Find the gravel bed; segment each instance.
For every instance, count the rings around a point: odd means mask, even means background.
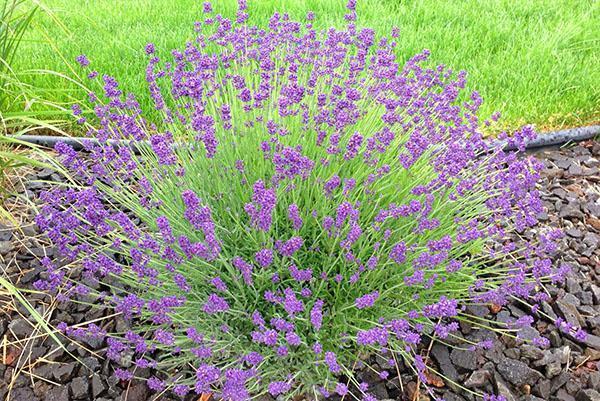
[[[546,317],[537,316],[532,327],[520,329],[517,338],[462,324],[459,335],[477,341],[488,339],[494,343],[493,349],[472,351],[437,343],[430,348],[428,364],[443,376],[469,389],[502,395],[509,401],[600,401],[600,141],[588,141],[565,149],[545,149],[535,154],[546,165],[540,185],[547,212],[539,216],[544,224],[562,228],[566,234],[560,245],[555,264],[568,263],[574,269],[562,286],[545,286],[552,299],[541,307]],[[66,352],[41,331],[26,309],[0,294],[0,400],[29,401],[60,401],[81,400],[114,401],[179,400],[174,396],[152,394],[143,380],[120,381],[112,375],[114,367],[103,358],[104,343],[91,341],[80,345],[69,340]],[[30,288],[43,269],[39,260],[45,256],[57,260],[55,249],[40,235],[32,221],[32,212],[24,210],[21,231],[0,224],[0,266],[19,288]],[[414,375],[400,366],[400,379],[396,373],[384,380],[366,370],[359,373],[359,377],[370,384],[370,390],[378,399],[415,400],[425,401],[432,399],[419,386]],[[61,321],[73,324],[110,315],[111,311],[82,305],[57,303],[47,295],[29,292],[26,297],[33,307],[53,325]],[[470,314],[501,322],[512,322],[531,311],[523,304],[517,301],[501,309],[490,306],[469,307]],[[455,384],[431,372],[429,376],[430,385],[447,401],[470,401],[476,398]],[[38,170],[25,177],[21,193],[32,200],[46,185],[43,181],[59,181],[61,177],[49,170]],[[553,323],[558,316],[588,332],[587,338],[583,342],[560,332]],[[545,350],[526,343],[520,339],[532,339],[541,335],[549,339],[551,346]],[[107,330],[120,330],[126,325],[122,318],[117,317],[102,321]],[[137,371],[139,377],[149,377],[151,371]],[[384,360],[374,360],[383,368],[388,368]],[[198,395],[190,396],[185,400],[198,400]],[[126,366],[131,361],[121,361]]]

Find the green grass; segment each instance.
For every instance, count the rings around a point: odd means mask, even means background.
[[[404,60],[426,47],[432,51],[432,61],[468,71],[470,80],[468,89],[477,89],[486,100],[480,114],[484,117],[497,110],[502,112],[504,123],[510,128],[526,123],[535,123],[541,130],[594,123],[600,121],[600,36],[596,28],[600,25],[600,2],[589,0],[480,0],[423,0],[359,0],[359,25],[374,27],[380,34],[388,33],[393,26],[399,26],[402,32],[398,48],[399,57]],[[143,49],[146,42],[154,42],[164,55],[172,48],[179,47],[193,35],[193,22],[201,16],[201,0],[131,0],[116,3],[112,0],[38,0],[64,23],[65,30],[48,14],[40,13],[34,23],[34,29],[28,33],[15,63],[18,69],[48,69],[71,74],[64,60],[72,60],[80,53],[86,53],[97,70],[115,76],[126,90],[137,94],[145,110],[152,110],[143,76],[146,60]],[[285,11],[300,19],[309,9],[317,13],[317,26],[343,25],[345,0],[250,0],[251,22],[264,24],[274,10]],[[83,99],[82,91],[75,91],[61,77],[44,74],[25,76],[36,88],[47,89],[52,100],[66,100],[70,94]],[[218,12],[232,17],[236,8],[236,0],[217,0],[212,2]]]

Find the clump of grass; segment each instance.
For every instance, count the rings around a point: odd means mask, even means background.
[[[2,0],[0,7],[0,108],[0,112],[8,109],[11,104],[11,100],[9,96],[12,92],[9,87],[13,80],[14,73],[11,67],[12,64],[24,34],[29,26],[34,15],[36,13],[37,7],[31,5],[23,0]]]
[[[0,216],[11,222],[15,221],[7,209],[3,207],[4,198],[8,195],[9,185],[7,176],[13,169],[26,165],[37,165],[36,160],[25,155],[14,151],[14,147],[17,141],[7,136],[10,123],[5,120],[5,111],[14,101],[15,92],[14,87],[18,81],[11,66],[23,36],[30,23],[32,18],[36,11],[36,7],[26,7],[25,2],[20,0],[2,0],[0,7]]]
[[[78,176],[82,186],[59,186],[44,194],[38,224],[66,256],[81,261],[83,272],[80,280],[49,264],[47,280],[36,282],[39,290],[58,291],[60,299],[99,299],[130,320],[131,329],[124,333],[107,333],[96,325],[74,328],[62,323],[61,330],[73,338],[106,337],[108,358],[117,361],[124,355],[135,354],[133,368],[155,367],[159,373],[147,380],[150,388],[159,392],[171,387],[176,394],[215,392],[224,399],[243,400],[263,393],[290,398],[298,394],[349,394],[372,401],[368,386],[354,375],[369,355],[381,355],[393,362],[403,360],[426,384],[428,368],[421,352],[422,344],[454,335],[459,322],[473,319],[461,307],[470,303],[505,303],[514,295],[537,303],[547,296],[534,290],[544,281],[560,279],[566,271],[554,268],[549,258],[560,232],[541,230],[528,241],[519,235],[534,226],[542,205],[535,186],[541,166],[533,159],[506,152],[483,141],[477,112],[483,100],[475,91],[462,103],[458,97],[466,85],[466,73],[426,67],[429,51],[420,52],[403,65],[397,61],[398,29],[379,41],[371,28],[357,28],[355,2],[350,0],[344,29],[316,30],[312,12],[300,23],[285,14],[274,13],[265,29],[250,24],[243,0],[234,21],[214,13],[209,2],[204,4],[205,19],[196,25],[196,37],[163,62],[152,43],[144,47],[150,61],[144,75],[161,121],[148,121],[132,93],[125,96],[114,77],[98,74],[83,54],[77,60],[101,87],[102,95],[89,94],[96,116],[88,122],[77,105],[72,111],[101,144],[87,143],[88,157],[61,143],[57,148],[64,166]],[[526,126],[509,141],[519,146],[535,132]],[[113,138],[130,140],[140,156],[127,146],[113,147]],[[114,374],[124,381],[132,378],[133,372],[119,368]],[[486,341],[468,347],[491,347]],[[542,346],[548,341],[541,337],[533,342]],[[377,371],[384,378],[391,372]]]

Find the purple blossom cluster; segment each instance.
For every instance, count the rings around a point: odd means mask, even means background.
[[[68,336],[106,338],[108,358],[117,362],[125,355],[136,356],[132,368],[114,370],[117,378],[130,381],[137,368],[153,367],[165,375],[148,379],[149,387],[159,392],[168,387],[177,394],[213,392],[222,398],[242,401],[264,392],[289,398],[301,392],[345,395],[350,391],[339,375],[351,376],[357,356],[377,352],[410,365],[424,378],[428,368],[418,352],[423,339],[431,335],[444,339],[459,328],[458,320],[468,320],[461,302],[505,304],[512,296],[540,304],[546,295],[535,290],[542,282],[562,280],[569,268],[551,263],[560,232],[540,229],[532,236],[517,235],[535,226],[543,206],[535,186],[541,167],[534,159],[490,145],[483,140],[477,111],[482,99],[476,94],[461,104],[458,99],[466,83],[466,73],[425,66],[430,52],[424,50],[401,65],[396,55],[397,30],[379,40],[372,29],[357,27],[355,1],[349,1],[345,29],[314,30],[312,12],[302,23],[276,12],[264,28],[249,25],[246,3],[242,0],[234,20],[215,14],[210,3],[203,3],[204,18],[195,25],[196,38],[161,61],[151,43],[145,49],[149,62],[145,74],[160,121],[147,121],[132,95],[124,95],[113,78],[89,72],[88,77],[99,82],[104,96],[90,95],[95,115],[81,120],[81,107],[73,107],[74,115],[98,141],[85,143],[85,155],[62,143],[55,146],[61,162],[73,174],[78,186],[58,186],[43,194],[37,223],[65,257],[83,266],[80,283],[45,259],[46,277],[35,284],[37,289],[55,293],[62,301],[94,296],[131,322],[131,332],[110,334],[94,326],[72,328],[65,324],[59,328]],[[510,137],[516,149],[535,133],[527,126]],[[582,338],[586,333],[560,320],[555,326]],[[357,386],[363,400],[374,400],[365,382]],[[90,69],[90,61],[84,56],[77,58],[83,69]],[[115,139],[123,139],[136,146],[112,146]],[[541,337],[532,343],[545,346]],[[377,372],[383,379],[391,373]]]

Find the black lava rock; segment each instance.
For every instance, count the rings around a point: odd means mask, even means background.
[[[522,386],[525,384],[533,385],[542,377],[541,373],[531,368],[526,364],[520,361],[504,358],[497,365],[497,369],[504,379],[518,387]]]

